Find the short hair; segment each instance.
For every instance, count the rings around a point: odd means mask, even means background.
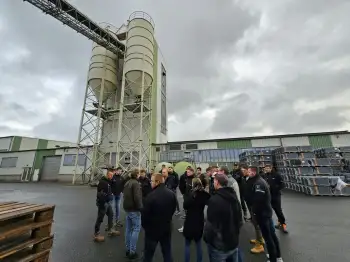
[[[152,177],[155,177],[155,180],[158,182],[163,183],[164,179],[163,181],[163,177],[162,174],[158,173],[154,173],[153,172]]]
[[[206,172],[207,172],[211,171],[211,167],[207,167],[209,168],[206,168]]]
[[[116,168],[117,172],[119,170],[123,170],[123,168],[119,166],[119,167]]]
[[[142,168],[142,170],[141,168],[139,172],[142,173],[146,173],[146,170]]]
[[[201,178],[193,178],[192,183],[194,188],[195,187],[203,187],[202,182],[200,179]]]
[[[244,169],[248,169],[249,168],[247,164],[245,163],[241,163],[240,166],[240,168]]]
[[[192,167],[188,167],[190,168],[187,168],[187,170],[194,172],[194,169]]]
[[[135,168],[136,169],[131,170],[130,173],[130,178],[134,178],[134,179],[138,177],[139,173],[139,170]]]
[[[201,167],[197,167],[197,170],[202,170],[202,168]]]
[[[227,167],[228,166],[221,166],[219,169],[223,171],[224,171],[225,176],[226,175],[229,175],[229,171]]]
[[[215,174],[214,179],[215,180],[217,180],[219,184],[223,187],[226,187],[228,184],[228,179],[227,175],[223,174]]]

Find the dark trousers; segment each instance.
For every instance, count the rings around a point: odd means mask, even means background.
[[[95,226],[95,234],[99,234],[100,230],[100,227],[104,219],[105,215],[107,215],[108,219],[108,230],[110,230],[113,226],[113,211],[112,206],[108,203],[107,203],[104,205],[98,206],[98,212],[96,221]]]
[[[285,224],[285,218],[282,210],[281,203],[281,195],[275,195],[277,196],[272,196],[271,201],[271,205],[273,209],[274,210],[280,224]]]
[[[262,235],[265,241],[265,244],[267,248],[269,256],[270,262],[277,262],[277,258],[281,257],[279,242],[277,237],[275,231],[272,218],[258,217],[256,217],[258,225],[259,225]]]
[[[144,253],[143,262],[152,262],[153,258],[158,242],[160,243],[164,262],[173,262],[171,248],[171,234],[168,234],[162,237],[158,240],[155,240],[149,237],[147,233],[145,234]]]

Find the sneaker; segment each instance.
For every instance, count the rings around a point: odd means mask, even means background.
[[[280,256],[280,258],[277,258],[277,262],[283,262],[283,260]]]
[[[129,253],[128,258],[128,259],[132,260],[140,258],[139,257],[137,253]]]
[[[277,229],[280,229],[282,225],[281,224],[280,222],[276,222],[278,223],[274,225],[276,226],[273,226]]]
[[[175,216],[177,216],[181,214],[181,212],[180,211],[176,211],[175,214]]]
[[[125,257],[128,258],[130,254],[130,251],[126,251],[125,253]]]
[[[123,225],[120,220],[118,220],[115,222],[115,226],[116,228],[123,227]]]
[[[181,233],[183,233],[183,227],[182,227],[177,230]]]

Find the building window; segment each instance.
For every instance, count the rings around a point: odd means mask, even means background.
[[[76,154],[67,154],[64,156],[63,165],[64,166],[75,166],[76,156]],[[79,166],[85,166],[86,160],[86,156],[82,154],[79,154],[78,163]]]
[[[161,133],[166,135],[167,133],[167,122],[166,99],[166,71],[164,66],[162,63],[161,68]]]
[[[1,161],[0,168],[15,168],[17,164],[18,158],[19,157],[3,157]]]
[[[156,152],[160,152],[160,147],[156,147]]]
[[[172,150],[170,151],[175,150],[181,150],[181,144],[170,144],[169,146],[169,150]]]
[[[186,150],[197,150],[198,148],[198,144],[186,144]]]

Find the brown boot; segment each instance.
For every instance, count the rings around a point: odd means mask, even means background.
[[[118,231],[116,230],[112,229],[108,231],[108,236],[112,237],[113,236],[120,236],[120,231]]]
[[[258,243],[262,244],[263,246],[265,243],[263,238],[259,240],[253,239],[250,240],[250,243],[256,245]]]
[[[94,237],[94,241],[97,242],[104,242],[105,239],[104,236],[103,236],[99,234],[95,234]]]
[[[254,246],[255,247],[251,249],[251,253],[255,254],[259,254],[265,252],[264,247],[262,244],[258,243]]]

